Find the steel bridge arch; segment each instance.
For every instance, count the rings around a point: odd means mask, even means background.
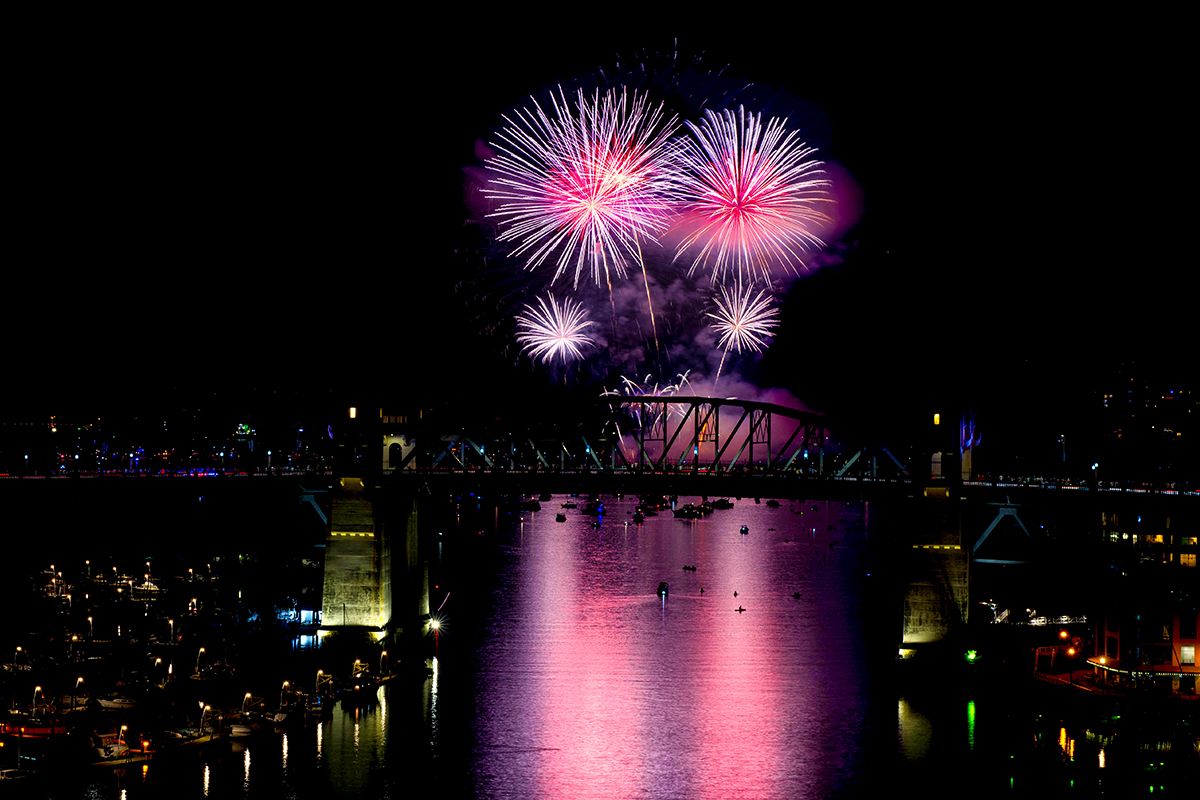
[[[626,434],[633,437],[636,447],[633,460],[627,457],[620,446],[614,448],[614,455],[626,469],[653,470],[690,467],[692,471],[718,472],[735,468],[739,465],[755,465],[755,445],[764,456],[762,466],[767,472],[786,472],[811,451],[821,456],[827,436],[825,418],[821,415],[768,402],[689,395],[641,395],[611,398],[606,402],[614,412],[625,410],[638,423]],[[722,432],[722,410],[732,410],[736,422]],[[652,455],[647,448],[647,443],[660,445],[659,451]],[[778,417],[791,423],[782,427],[775,422]],[[791,428],[790,433],[776,432],[779,427]],[[674,453],[682,454],[677,460]]]

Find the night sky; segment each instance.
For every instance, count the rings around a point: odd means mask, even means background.
[[[807,18],[803,29],[766,20],[729,24],[547,21],[537,28],[509,25],[494,11],[396,28],[290,21],[252,26],[167,25],[152,34],[115,24],[112,36],[42,31],[31,37],[8,113],[8,256],[5,260],[6,408],[28,411],[146,406],[203,392],[283,391],[300,398],[359,391],[436,402],[483,386],[537,392],[546,377],[479,328],[479,293],[487,288],[458,251],[476,235],[464,222],[464,168],[479,166],[475,144],[495,131],[502,113],[559,83],[578,85],[637,63],[636,53],[679,52],[805,122],[809,140],[853,177],[864,202],[860,221],[837,242],[835,262],[791,284],[777,343],[753,373],[759,382],[786,388],[811,406],[867,419],[906,417],[945,402],[983,409],[995,422],[1073,413],[1125,359],[1136,358],[1175,379],[1196,382],[1195,335],[1187,277],[1194,259],[1184,239],[1196,158],[1188,136],[1192,94],[1169,21],[909,21],[882,38],[837,21]]]

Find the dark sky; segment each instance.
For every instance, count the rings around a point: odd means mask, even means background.
[[[865,33],[846,19],[713,24],[544,19],[538,28],[510,24],[494,10],[428,22],[326,26],[323,20],[165,25],[152,32],[107,21],[102,36],[83,29],[32,34],[7,113],[6,408],[110,405],[206,390],[280,387],[316,395],[346,385],[435,396],[495,380],[517,388],[539,377],[491,352],[453,289],[462,271],[450,254],[463,235],[462,172],[504,111],[557,83],[577,81],[638,50],[680,50],[807,113],[825,157],[845,167],[861,189],[865,211],[843,240],[844,260],[792,286],[778,348],[762,365],[763,375],[822,408],[920,407],[949,396],[974,405],[1053,404],[1125,358],[1151,359],[1184,378],[1196,379],[1190,248],[1185,246],[1196,175],[1185,52],[1168,20],[914,20]]]

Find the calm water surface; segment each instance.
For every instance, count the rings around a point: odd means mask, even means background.
[[[745,499],[700,521],[679,521],[666,512],[637,526],[629,522],[636,499],[608,499],[600,526],[579,510],[564,510],[567,522],[554,521],[564,496],[533,512],[479,523],[466,517],[442,530],[442,563],[435,571],[435,605],[448,594],[432,679],[391,683],[370,710],[335,710],[332,720],[283,733],[264,733],[242,745],[131,770],[75,776],[49,790],[53,797],[137,798],[308,797],[655,798],[812,798],[906,796],[1112,796],[1160,796],[1172,788],[1166,763],[1156,774],[1143,744],[1122,750],[1111,731],[1094,723],[1018,707],[1005,695],[976,695],[952,685],[924,693],[902,691],[881,680],[870,641],[892,646],[891,612],[873,600],[869,558],[873,508],[836,501],[785,501],[777,509]],[[661,580],[670,583],[666,600],[655,594]]]

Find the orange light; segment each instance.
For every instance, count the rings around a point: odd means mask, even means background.
[[[1073,647],[1069,647],[1067,650],[1067,655],[1070,656],[1075,656],[1077,650]]]
[[[1064,640],[1069,637],[1069,633],[1066,629],[1062,629],[1059,633],[1059,638]]]

